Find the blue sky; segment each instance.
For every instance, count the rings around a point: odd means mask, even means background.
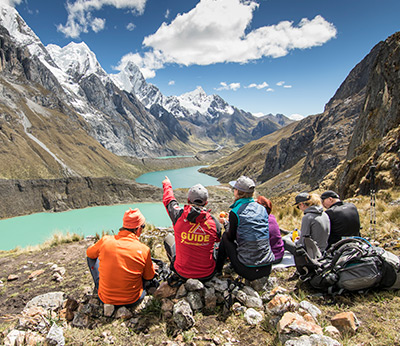
[[[375,45],[400,29],[400,0],[394,0],[151,0],[30,0],[0,0],[14,6],[46,46],[51,43],[63,46],[72,41],[79,42],[84,41],[95,54],[103,68],[109,73],[117,73],[119,68],[130,59],[138,64],[148,81],[157,86],[164,95],[179,95],[201,86],[207,94],[218,94],[232,105],[253,113],[282,113],[288,116],[299,114],[305,116],[322,112],[324,107],[351,70]]]

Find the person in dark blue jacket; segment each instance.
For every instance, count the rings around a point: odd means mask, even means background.
[[[253,199],[255,184],[253,180],[246,176],[242,176],[235,181],[231,181],[230,184],[233,188],[235,198],[234,203],[230,206],[229,221],[225,218],[220,218],[220,222],[224,224],[225,232],[223,236],[219,247],[216,267],[217,271],[221,271],[228,256],[233,268],[237,274],[246,279],[251,281],[263,277],[269,276],[272,263],[275,259],[269,243],[269,234],[268,215],[266,209]]]

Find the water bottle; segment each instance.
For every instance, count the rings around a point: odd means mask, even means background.
[[[292,234],[292,240],[294,243],[296,239],[299,235],[298,230],[296,227]]]

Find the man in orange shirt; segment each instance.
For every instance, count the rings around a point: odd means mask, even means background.
[[[149,247],[141,243],[138,238],[142,230],[145,226],[145,219],[140,210],[136,208],[127,210],[123,217],[123,225],[120,229],[118,235],[107,235],[103,237],[96,243],[87,249],[88,263],[101,301],[106,304],[119,305],[131,305],[136,304],[144,298],[146,292],[143,288],[143,280],[152,280],[155,274],[155,270],[152,261]]]

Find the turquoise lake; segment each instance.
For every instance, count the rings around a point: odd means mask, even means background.
[[[8,250],[16,248],[18,246],[22,248],[31,245],[36,245],[42,243],[48,239],[55,233],[74,233],[85,236],[90,235],[101,234],[103,230],[117,233],[122,224],[122,217],[125,211],[130,208],[139,208],[146,218],[146,222],[154,225],[157,227],[170,227],[172,224],[161,201],[158,203],[137,203],[108,206],[103,206],[72,210],[59,213],[40,213],[0,220],[0,233],[1,239],[0,246],[0,250]],[[161,183],[166,175],[170,178],[173,188],[186,188],[198,183],[208,186],[213,185],[219,185],[219,182],[214,178],[196,171],[203,166],[197,166],[179,169],[154,172],[145,174],[137,179],[138,182],[145,183],[161,187]]]
[[[198,169],[205,166],[192,166],[194,167],[189,167],[178,169],[160,171],[152,172],[144,174],[135,180],[140,183],[145,183],[156,186],[162,187],[162,182],[167,175],[170,180],[173,188],[188,188],[198,183],[200,183],[205,186],[219,185],[219,181],[215,178],[199,172]]]

